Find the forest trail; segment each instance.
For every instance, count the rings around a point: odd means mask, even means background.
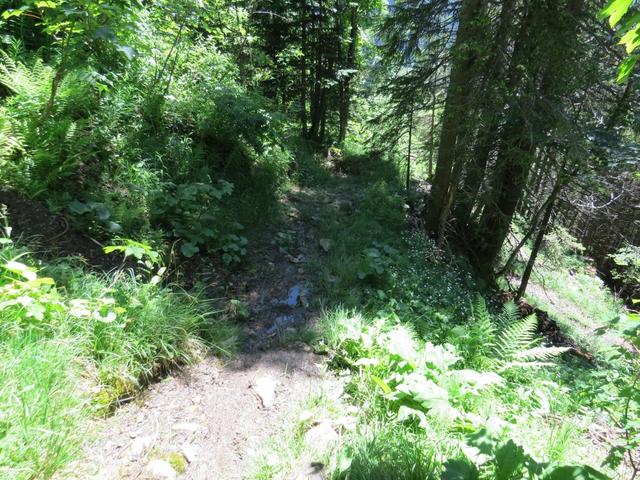
[[[314,395],[324,395],[337,400],[342,394],[342,382],[325,371],[323,357],[315,354],[301,339],[319,315],[310,302],[316,290],[316,280],[308,264],[321,260],[324,248],[316,233],[314,213],[318,208],[339,207],[346,201],[336,192],[294,189],[282,200],[287,222],[270,230],[258,245],[252,245],[248,267],[240,272],[224,275],[199,272],[209,286],[209,295],[244,309],[242,352],[225,362],[211,355],[194,366],[186,367],[148,388],[141,398],[118,409],[113,416],[95,423],[96,436],[88,441],[82,460],[73,463],[61,478],[131,479],[180,478],[197,480],[246,478],[260,449],[292,419],[299,414],[302,401]],[[319,478],[317,459],[307,455],[305,462],[298,467],[302,473],[291,478]],[[317,419],[316,424],[323,425],[323,419]],[[325,430],[330,435],[334,435],[333,429]]]

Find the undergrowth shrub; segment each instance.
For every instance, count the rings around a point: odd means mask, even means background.
[[[608,478],[590,466],[563,466],[557,462],[566,458],[561,443],[550,434],[543,445],[522,447],[513,440],[525,423],[536,417],[534,407],[539,388],[553,383],[543,377],[510,375],[511,370],[536,371],[531,367],[544,368],[547,364],[539,361],[553,359],[560,351],[540,347],[533,337],[531,317],[502,325],[499,319],[513,320],[513,306],[494,319],[479,300],[476,305],[476,318],[484,317],[482,331],[489,345],[479,357],[467,358],[456,353],[462,349],[448,344],[438,345],[423,341],[397,318],[382,317],[370,318],[342,309],[326,313],[319,325],[325,341],[319,345],[331,354],[333,368],[352,372],[345,393],[358,407],[365,424],[383,424],[375,431],[395,445],[395,436],[387,437],[385,432],[398,431],[398,438],[412,438],[414,444],[421,445],[425,456],[403,443],[404,452],[393,455],[398,464],[378,450],[365,425],[351,437],[335,458],[334,478],[386,478],[388,465],[403,466],[405,478],[429,478],[477,480],[501,478],[549,480],[567,478],[583,478],[604,479]],[[530,382],[537,382],[532,397],[524,395]],[[548,413],[550,406],[540,405],[535,410]],[[551,389],[549,399],[561,391]],[[550,428],[538,422],[537,428]],[[423,476],[413,477],[414,470]]]
[[[619,249],[614,253],[609,256],[613,264],[611,271],[612,276],[614,280],[620,283],[621,287],[621,294],[628,298],[640,298],[640,247],[627,244]]]
[[[213,251],[223,248],[223,237],[230,227],[224,225],[225,219],[221,210],[220,203],[223,197],[230,195],[233,190],[233,184],[221,180],[217,185],[201,183],[194,183],[174,185],[168,184],[156,194],[151,220],[165,227],[173,237],[181,239],[180,251],[186,257],[191,257],[202,249]],[[237,254],[234,258],[228,255],[224,260],[228,263],[239,259]],[[236,225],[235,229],[241,229],[242,225]],[[241,250],[237,253],[243,254]]]
[[[190,256],[200,250],[219,253],[227,263],[239,261],[245,250],[245,241],[236,223],[259,226],[279,214],[278,201],[292,174],[295,152],[301,142],[281,142],[290,127],[269,101],[258,93],[248,91],[241,83],[238,68],[231,56],[220,52],[211,38],[197,41],[178,55],[170,77],[160,79],[151,55],[133,58],[126,71],[115,72],[107,78],[89,65],[69,69],[60,83],[53,108],[48,105],[55,70],[38,58],[3,52],[0,64],[0,83],[10,94],[1,102],[0,139],[0,182],[32,197],[44,197],[54,210],[72,212],[74,202],[90,205],[101,204],[111,213],[107,223],[88,214],[75,215],[75,225],[102,239],[122,234],[136,239],[164,237],[156,231],[158,211],[173,217],[162,225],[169,230],[163,239],[181,241],[182,252]],[[234,185],[235,190],[225,192],[225,199],[207,199],[202,203],[179,211],[187,220],[178,221],[170,201],[195,184],[208,185],[210,191],[201,194],[212,198],[221,180]],[[213,217],[203,212],[206,205],[217,211]]]
[[[451,332],[450,340],[460,348],[467,364],[475,366],[479,368],[501,372],[515,368],[536,368],[550,365],[548,361],[566,352],[567,348],[543,346],[543,339],[537,332],[538,322],[535,314],[521,319],[516,305],[512,302],[505,304],[499,314],[491,315],[487,308],[485,300],[479,295],[473,305],[472,317],[466,326],[456,326]]]
[[[545,235],[541,250],[544,256],[544,260],[556,266],[571,268],[580,268],[584,263],[582,258],[585,248],[567,229],[559,225],[555,225],[551,232]]]
[[[54,71],[38,58],[27,64],[12,57],[7,52],[0,51],[0,83],[12,93],[5,102],[5,112],[15,139],[20,138],[20,149],[15,148],[12,157],[13,167],[1,173],[0,181],[32,196],[41,195],[44,191],[61,186],[62,182],[75,174],[81,162],[93,152],[91,140],[86,131],[90,124],[88,114],[97,107],[97,98],[90,71],[80,70],[72,72],[61,82],[56,102],[50,111],[47,107]]]

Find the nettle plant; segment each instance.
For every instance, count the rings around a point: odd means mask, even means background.
[[[220,201],[233,192],[233,183],[221,180],[216,185],[207,183],[171,184],[166,185],[166,190],[158,193],[152,212],[154,219],[158,222],[169,226],[174,237],[181,240],[180,251],[183,256],[189,258],[202,250],[213,251],[222,251],[223,261],[227,264],[238,262],[246,253],[247,239],[236,232],[228,232],[229,229],[241,230],[243,226],[235,222],[231,226],[224,220]]]

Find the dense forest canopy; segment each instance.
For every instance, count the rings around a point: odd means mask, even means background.
[[[0,478],[77,478],[69,467],[86,456],[85,431],[157,380],[211,352],[224,358],[305,345],[307,355],[326,355],[326,369],[345,381],[341,399],[310,400],[299,421],[249,478],[285,478],[306,461],[305,435],[321,424],[340,440],[322,453],[323,478],[562,479],[640,478],[640,341],[636,300],[640,299],[640,120],[637,115],[640,6],[633,0],[109,0],[0,0]],[[160,454],[142,470],[152,478],[198,477],[196,456],[184,450]],[[270,402],[258,388],[263,408]]]

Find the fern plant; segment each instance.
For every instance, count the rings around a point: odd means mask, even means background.
[[[475,349],[471,356],[472,361],[480,366],[501,372],[516,367],[524,367],[528,368],[544,366],[568,350],[562,347],[547,347],[542,345],[542,339],[537,334],[537,319],[534,314],[520,320],[517,306],[512,302],[505,304],[499,314],[492,316],[488,309],[484,300],[479,296],[473,306],[473,321],[470,336],[472,340],[471,344]]]
[[[91,143],[84,128],[90,120],[87,112],[96,95],[91,95],[92,86],[87,79],[77,75],[68,75],[59,88],[59,101],[55,108],[44,114],[50,93],[53,70],[39,59],[32,62],[19,61],[9,53],[0,50],[0,82],[11,94],[0,112],[0,167],[0,183],[8,184],[34,197],[45,191],[53,184],[62,181],[75,173],[80,163],[87,163],[86,157],[92,154]]]

